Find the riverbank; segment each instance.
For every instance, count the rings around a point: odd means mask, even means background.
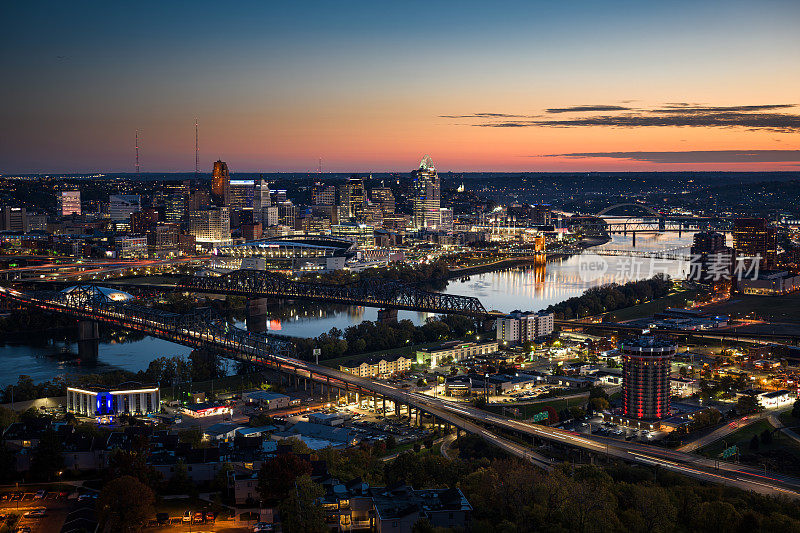
[[[534,265],[543,261],[549,262],[558,259],[564,259],[580,253],[593,247],[605,244],[611,241],[611,237],[588,237],[583,239],[577,244],[578,248],[575,252],[547,252],[525,256],[505,258],[483,264],[465,267],[449,268],[449,274],[446,279],[457,279],[468,275],[489,273],[509,268],[526,265]]]
[[[449,275],[444,279],[458,279],[470,275],[488,273],[518,266],[534,264],[543,261],[544,254],[536,255],[502,259],[483,264],[466,267],[455,268],[449,269]]]

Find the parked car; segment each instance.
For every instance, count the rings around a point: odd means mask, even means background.
[[[200,523],[204,522],[204,513],[199,511],[194,513],[193,518],[193,523]]]
[[[190,510],[186,510],[182,518],[182,522],[187,523],[191,523],[193,514]]]
[[[256,523],[253,529],[253,532],[256,533],[268,532],[273,531],[273,524],[264,522],[258,522],[260,523]]]
[[[46,491],[44,490],[39,490],[35,493],[34,498],[35,499],[42,499],[45,497],[46,493]]]
[[[205,513],[205,518],[207,522],[214,522],[215,520],[215,515],[213,512],[209,511]]]

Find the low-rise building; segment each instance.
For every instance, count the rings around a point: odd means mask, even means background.
[[[699,388],[697,380],[688,378],[678,377],[680,378],[671,378],[670,381],[671,394],[674,396],[683,397],[689,396],[698,390]]]
[[[791,403],[792,399],[789,394],[789,390],[778,390],[763,393],[758,395],[760,403],[766,408],[774,408]]]
[[[203,439],[218,442],[228,442],[234,439],[238,430],[242,428],[242,425],[231,423],[217,423],[219,424],[214,424],[203,430]]]
[[[358,478],[346,483],[341,483],[334,478],[322,482],[327,492],[322,499],[322,506],[325,513],[325,522],[332,531],[347,532],[359,530],[386,533],[406,533],[412,530],[415,523],[421,519],[425,519],[435,528],[460,531],[468,529],[471,519],[472,507],[458,488],[414,490],[411,486],[403,485],[392,487],[372,487]]]
[[[146,236],[139,236],[130,235],[126,236],[119,236],[115,237],[114,242],[118,258],[129,258],[146,257],[148,253],[148,244]]]
[[[739,291],[745,294],[760,295],[780,295],[800,290],[800,275],[792,275],[785,271],[763,271],[758,274],[757,279],[750,279],[744,278],[737,281]]]
[[[313,439],[318,439],[326,441],[336,447],[345,447],[357,444],[360,440],[356,433],[346,428],[334,427],[327,425],[302,421],[297,423],[286,431],[273,433],[271,438],[274,440],[282,440],[295,437],[307,437]]]
[[[360,377],[372,377],[389,376],[395,374],[406,372],[411,369],[411,360],[401,355],[387,355],[377,358],[370,358],[358,364],[352,363],[348,365],[340,365],[339,370],[345,372],[351,373]]]
[[[217,415],[228,415],[232,414],[232,408],[222,403],[206,402],[201,402],[184,406],[180,409],[183,413],[194,418],[198,418]]]
[[[423,348],[416,351],[416,360],[417,364],[424,364],[428,365],[432,368],[480,355],[488,355],[498,351],[498,340],[489,340],[491,341],[475,342],[452,341],[430,348]]]
[[[344,423],[345,419],[342,415],[335,413],[313,413],[308,415],[308,421],[312,423],[330,426],[338,426]]]
[[[160,412],[160,392],[159,387],[135,382],[121,384],[114,388],[93,386],[73,387],[67,387],[67,396],[66,405],[67,411],[80,415],[92,417],[109,416],[118,416],[123,414],[140,415]]]
[[[284,394],[277,393],[258,390],[260,391],[255,391],[247,392],[242,395],[242,399],[246,402],[251,403],[255,403],[268,410],[275,410],[289,407],[291,398]]]

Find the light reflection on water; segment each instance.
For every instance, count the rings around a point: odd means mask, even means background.
[[[582,258],[575,256],[546,263],[470,276],[465,280],[451,280],[444,293],[478,297],[487,309],[508,312],[516,309],[537,310],[581,294],[589,287],[621,280],[617,277],[629,258],[589,255]],[[96,372],[116,367],[134,371],[145,369],[152,359],[163,356],[188,355],[188,348],[154,338],[145,339],[123,344],[101,344],[97,363],[75,361],[61,352],[77,353],[77,346],[67,343],[52,343],[33,345],[20,344],[0,346],[0,385],[4,386],[17,380],[18,374],[29,374],[36,381],[51,379],[56,375]],[[293,336],[312,337],[328,331],[333,327],[343,330],[364,320],[377,320],[378,309],[353,306],[333,310],[327,307],[314,308],[302,317],[293,316],[284,309],[280,316],[266,317],[264,327],[271,332]],[[687,255],[692,236],[688,232],[679,237],[673,233],[661,235],[636,235],[636,250],[659,250],[685,246]],[[608,268],[605,275],[588,282],[579,275],[579,264],[588,259],[606,260]],[[683,261],[666,261],[658,265],[673,277],[683,278],[688,268]],[[614,235],[612,241],[602,246],[611,249],[631,248],[632,236]],[[398,319],[408,319],[417,324],[422,324],[432,314],[407,311],[398,311]],[[639,260],[644,264],[637,278],[651,277],[648,260]]]

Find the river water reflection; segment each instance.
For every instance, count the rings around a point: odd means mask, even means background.
[[[588,254],[553,260],[547,263],[470,276],[463,280],[451,280],[443,293],[478,297],[487,309],[508,312],[515,310],[539,310],[583,293],[587,288],[601,284],[647,278],[662,271],[676,278],[684,278],[688,270],[687,262],[676,260],[651,261],[647,259]],[[157,339],[145,338],[133,342],[100,344],[98,361],[79,361],[69,355],[78,352],[75,343],[68,341],[57,342],[51,341],[35,344],[22,343],[0,345],[0,386],[16,382],[18,374],[28,374],[36,381],[51,379],[55,376],[73,373],[99,372],[113,367],[134,371],[144,369],[156,357],[189,354],[188,348]],[[336,327],[343,330],[364,320],[377,320],[377,309],[352,306],[333,307],[283,304],[272,307],[264,325],[268,331],[293,336],[312,337]],[[674,249],[679,253],[688,255],[692,234],[667,233],[658,235],[637,235],[635,251]],[[632,236],[615,235],[610,242],[598,247],[616,250],[632,248]],[[581,269],[588,261],[606,265],[603,275],[590,279]],[[399,311],[398,319],[409,319],[419,325],[431,314]]]

